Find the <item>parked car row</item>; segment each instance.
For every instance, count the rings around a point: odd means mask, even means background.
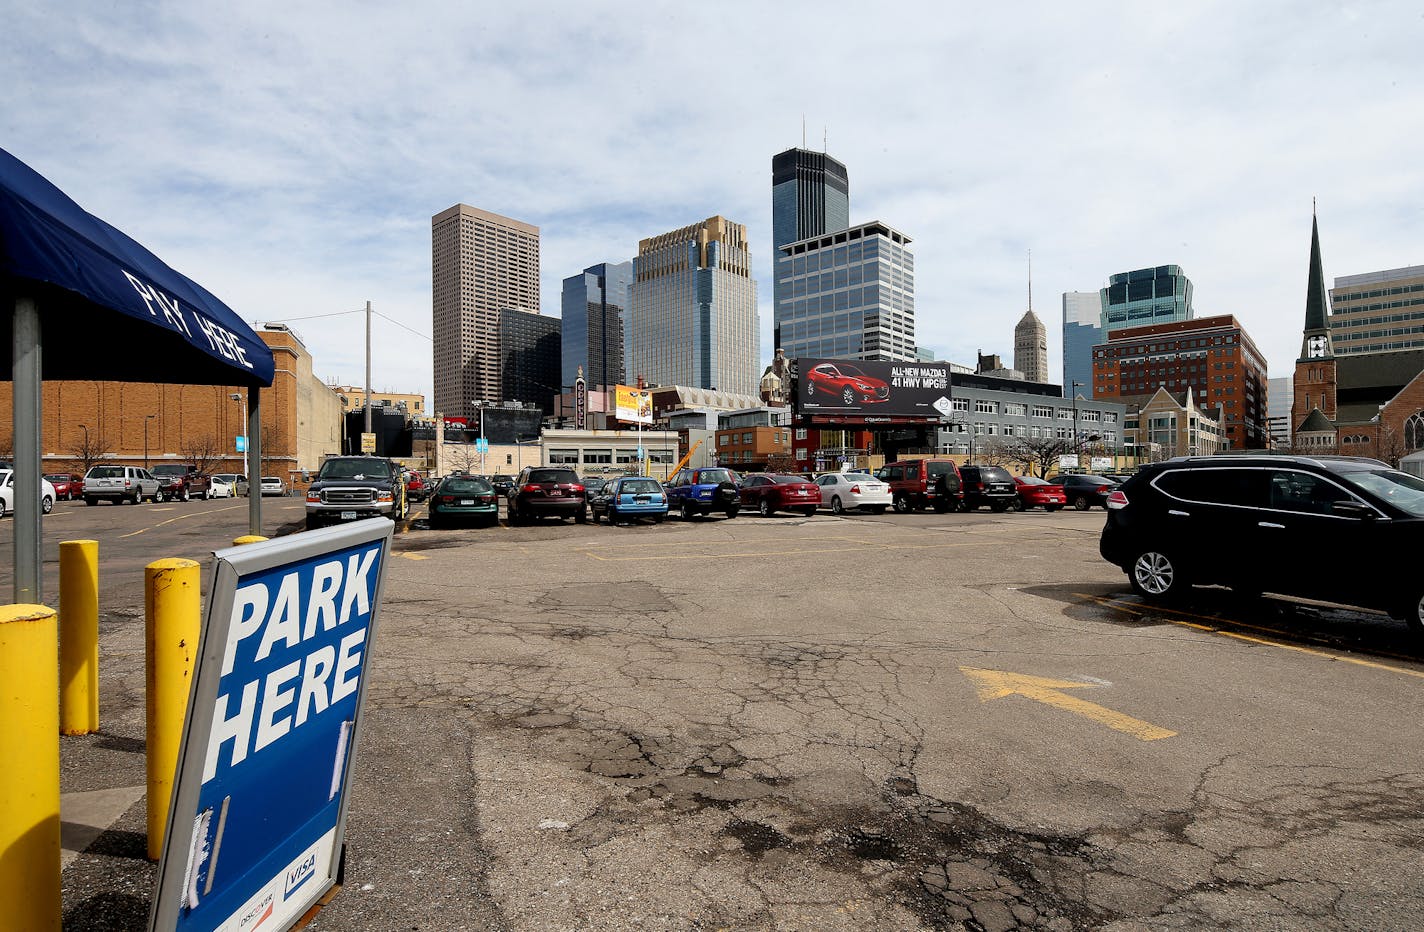
[[[13,469],[2,469],[0,473],[0,518],[14,511],[15,496],[14,475]],[[42,478],[41,483],[40,498],[41,512],[46,515],[51,512],[58,497],[56,487],[46,478]]]

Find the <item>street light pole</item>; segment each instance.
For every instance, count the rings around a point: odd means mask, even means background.
[[[1077,400],[1077,389],[1085,384],[1078,381],[1072,381],[1070,394],[1072,395],[1073,419],[1072,429],[1073,435],[1073,450],[1076,456],[1080,453]]]
[[[243,455],[244,469],[249,485],[249,496],[250,494],[250,487],[253,480],[250,459],[250,447],[248,435],[248,415],[247,408],[243,401],[243,396],[239,393],[231,393],[228,398],[239,404],[243,419],[242,437],[243,441]]]

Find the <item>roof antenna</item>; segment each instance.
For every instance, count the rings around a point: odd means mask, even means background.
[[[804,112],[802,118],[802,149],[806,149],[806,122]]]
[[[828,129],[823,124],[823,154],[828,153]]]
[[[1031,314],[1032,311],[1032,277],[1031,254],[1031,250],[1028,250],[1028,309]]]

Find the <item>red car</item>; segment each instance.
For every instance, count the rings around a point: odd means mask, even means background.
[[[1061,485],[1050,483],[1043,479],[1030,476],[1014,476],[1018,496],[1013,509],[1020,511],[1036,507],[1042,507],[1051,512],[1064,508],[1067,502],[1066,493]]]
[[[743,508],[755,507],[761,516],[768,517],[778,511],[796,511],[808,516],[814,515],[821,503],[820,487],[801,476],[791,475],[754,474],[744,477],[739,492]]]
[[[73,500],[81,497],[83,490],[83,481],[80,476],[67,474],[53,474],[44,476],[54,487],[57,498],[61,500]]]
[[[807,372],[807,397],[820,395],[836,397],[845,407],[852,407],[859,403],[874,403],[888,401],[890,392],[890,386],[882,380],[866,375],[854,365],[847,363],[821,363]]]

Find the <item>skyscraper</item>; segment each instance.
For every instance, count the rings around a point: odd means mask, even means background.
[[[540,308],[538,227],[459,203],[432,218],[433,359],[434,411],[467,417],[482,403],[500,402],[504,397],[500,366],[499,339],[500,311],[507,307],[537,313]]]
[[[774,277],[783,299],[779,309],[781,347],[788,357],[808,356],[876,360],[915,361],[914,259],[908,236],[880,222],[876,221],[794,242],[781,246]]]
[[[1194,316],[1192,305],[1193,285],[1177,265],[1165,265],[1112,275],[1106,288],[1100,290],[1102,337],[1111,339],[1112,331],[1127,327],[1137,327],[1191,320]]]
[[[653,384],[672,384],[756,395],[760,373],[759,321],[745,226],[718,216],[640,242],[630,294],[627,335],[628,380],[643,377]]]
[[[1330,301],[1329,327],[1336,355],[1348,355],[1424,348],[1424,265],[1377,272],[1338,277],[1329,293]]]
[[[500,369],[503,400],[538,405],[545,415],[553,412],[553,399],[560,394],[561,351],[560,347],[561,319],[507,308],[499,312]]]
[[[629,291],[633,278],[633,262],[619,263],[603,263],[589,267],[580,274],[564,279],[562,286],[562,385],[571,390],[581,365],[589,386],[621,384],[625,381],[625,316],[627,312]]]
[[[844,229],[849,226],[849,198],[848,175],[845,165],[826,154],[794,147],[776,155],[772,159],[773,271],[781,256],[781,246]],[[782,303],[788,296],[783,294],[777,277],[774,281],[774,345],[779,346],[782,317]]]
[[[1082,386],[1086,397],[1094,397],[1092,390],[1093,360],[1092,355],[1093,346],[1102,342],[1101,318],[1103,314],[1099,292],[1064,292],[1062,296],[1062,378],[1065,396],[1072,397],[1075,393],[1072,388],[1074,381]]]
[[[1022,372],[1027,381],[1043,383],[1048,381],[1048,354],[1045,325],[1030,308],[1015,327],[1014,344],[1014,369]]]

